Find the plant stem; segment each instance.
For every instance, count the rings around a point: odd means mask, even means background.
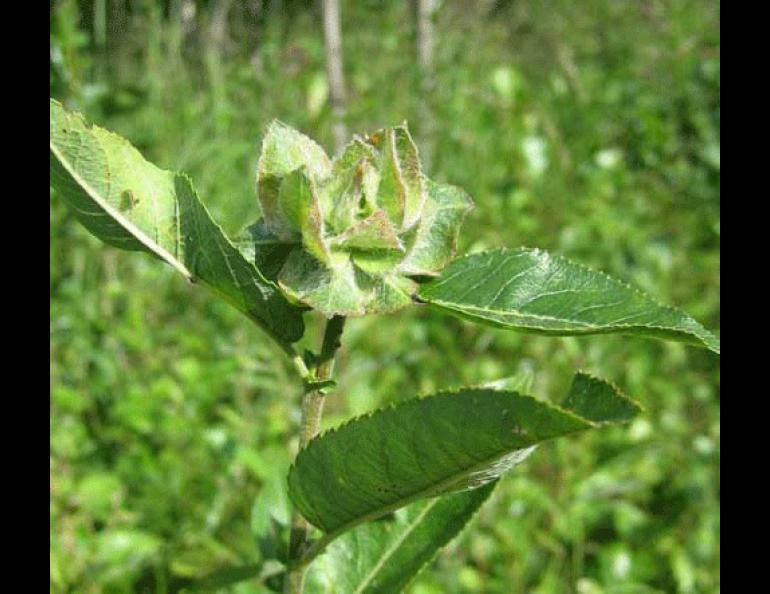
[[[326,324],[321,351],[312,379],[316,381],[323,381],[331,379],[335,360],[336,353],[340,346],[340,339],[345,325],[345,316],[334,316]],[[300,452],[319,432],[325,396],[318,390],[313,390],[308,392],[303,396],[299,448]],[[295,508],[292,515],[292,521],[288,560],[290,566],[295,561],[300,559],[308,546],[307,537],[310,525]],[[284,580],[284,594],[302,594],[304,588],[305,566],[290,568]],[[305,373],[303,381],[309,377]],[[297,365],[300,372],[303,367]]]
[[[339,4],[337,0],[322,0],[322,6],[324,33],[326,52],[327,73],[329,81],[330,93],[330,101],[333,121],[332,122],[335,148],[336,153],[342,151],[348,139],[347,128],[345,122],[345,86],[342,56],[342,37],[340,26]]]

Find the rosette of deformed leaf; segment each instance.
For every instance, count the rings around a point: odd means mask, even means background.
[[[259,269],[276,281],[290,299],[318,310],[330,317],[334,315],[359,316],[371,313],[394,311],[410,304],[417,287],[415,277],[436,276],[454,256],[459,228],[472,203],[463,190],[427,179],[421,170],[418,151],[405,125],[383,129],[365,138],[355,137],[341,154],[331,162],[316,142],[283,124],[275,122],[269,126],[263,144],[257,172],[258,195],[264,218],[248,229],[246,241]]]

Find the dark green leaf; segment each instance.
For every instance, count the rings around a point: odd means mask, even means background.
[[[184,175],[162,170],[149,163],[124,139],[99,127],[87,125],[80,115],[67,112],[58,102],[50,100],[50,163],[51,185],[68,204],[80,222],[91,232],[106,243],[122,249],[144,251],[168,263],[191,281],[201,281],[253,320],[283,344],[294,342],[302,336],[304,328],[300,310],[290,305],[275,284],[264,277],[251,261],[247,260],[212,219],[196,194],[189,179]]]
[[[461,531],[496,486],[496,482],[473,490],[416,502],[381,520],[361,525],[343,535],[328,547],[323,555],[315,560],[309,569],[306,581],[306,594],[390,594],[401,591],[416,574],[434,557],[437,552]]]
[[[261,564],[255,564],[233,567],[228,567],[217,570],[197,581],[190,580],[185,586],[183,590],[191,592],[201,592],[217,590],[249,579],[253,579],[259,576],[262,569]]]
[[[615,333],[629,334],[680,341],[708,348],[716,353],[720,351],[719,339],[686,314],[674,308],[662,305],[643,293],[602,273],[536,249],[500,249],[458,258],[436,279],[422,286],[419,291],[419,297],[434,306],[458,316],[475,322],[532,333],[558,336]]]
[[[263,563],[252,564],[239,566],[225,567],[217,570],[198,580],[186,580],[181,589],[185,592],[203,592],[218,591],[247,580],[260,583],[264,583],[285,570],[284,565],[275,560],[270,560]]]
[[[629,418],[639,407],[603,381],[578,374],[566,401],[567,405],[576,404],[586,419],[571,411],[515,392],[481,388],[470,388],[409,401],[352,421],[315,439],[299,454],[289,474],[289,491],[292,501],[309,521],[326,532],[328,540],[361,523],[381,516],[419,499],[481,486],[494,480],[527,457],[539,442],[589,428],[602,422]],[[595,410],[591,405],[594,394],[597,398]],[[604,411],[611,412],[607,420],[601,416]],[[613,398],[623,403],[611,404]]]

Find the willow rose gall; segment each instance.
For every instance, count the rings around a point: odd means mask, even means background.
[[[257,192],[264,217],[248,229],[248,241],[255,247],[255,264],[277,283],[289,300],[315,308],[328,317],[335,315],[356,316],[397,310],[410,304],[417,287],[415,278],[436,276],[455,255],[458,232],[463,219],[474,204],[462,189],[429,180],[422,172],[417,149],[405,125],[380,130],[364,138],[356,137],[334,161],[330,160],[322,148],[309,138],[276,120],[267,130],[257,168]]]

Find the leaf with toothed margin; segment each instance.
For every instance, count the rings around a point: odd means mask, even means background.
[[[456,538],[467,525],[497,485],[496,481],[473,490],[417,501],[379,520],[362,524],[345,533],[331,543],[321,556],[317,557],[308,568],[305,591],[309,594],[371,594],[402,591],[448,542]],[[498,389],[529,391],[533,381],[533,373],[525,371],[486,386]]]
[[[144,251],[168,263],[189,280],[202,282],[254,321],[283,345],[294,342],[302,336],[304,328],[300,310],[290,305],[275,284],[264,277],[251,261],[247,260],[213,220],[197,196],[189,179],[182,174],[162,170],[145,160],[140,153],[123,138],[96,126],[89,126],[80,115],[67,112],[60,103],[50,100],[50,174],[52,187],[70,207],[79,221],[94,235],[109,245],[128,250]]]
[[[418,297],[432,306],[454,315],[478,323],[531,333],[558,336],[617,333],[680,341],[720,352],[720,340],[688,315],[674,308],[657,303],[653,298],[605,274],[537,249],[499,249],[458,258],[452,262],[437,279],[431,281],[419,288]]]
[[[378,521],[362,524],[338,538],[309,566],[305,589],[306,594],[380,594],[401,592],[425,565],[433,559],[440,549],[459,534],[490,495],[497,483],[493,482],[478,489],[416,502]]]
[[[546,440],[594,427],[604,422],[629,420],[640,408],[608,383],[579,372],[575,378],[564,406],[558,407],[516,392],[481,388],[470,388],[409,401],[352,421],[313,440],[298,455],[289,473],[289,491],[292,501],[307,519],[326,533],[322,541],[327,542],[359,524],[379,517],[420,499],[481,486],[498,478],[528,456],[536,444]],[[585,416],[580,416],[565,406],[574,407]],[[609,418],[602,417],[609,410]]]

